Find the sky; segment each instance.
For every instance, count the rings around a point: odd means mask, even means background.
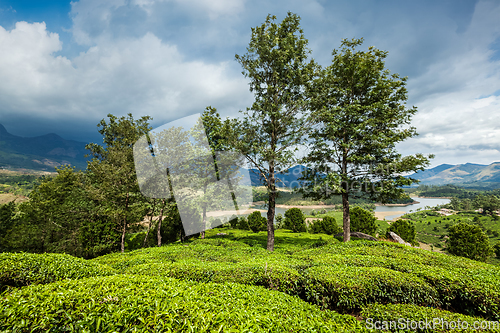
[[[386,68],[408,78],[408,107],[415,106],[420,110],[411,120],[419,135],[396,146],[403,155],[419,153],[436,154],[431,165],[472,163],[489,164],[500,160],[500,2],[459,0],[429,1],[389,0],[317,1],[173,0],[108,0],[52,1],[0,0],[0,122],[10,133],[21,136],[33,136],[56,133],[66,139],[88,142],[103,142],[97,131],[97,123],[109,114],[120,116],[132,113],[136,119],[146,115],[153,116],[152,126],[157,127],[185,116],[200,113],[208,106],[217,108],[222,117],[234,117],[253,103],[253,96],[249,91],[249,80],[242,75],[242,69],[235,59],[235,54],[245,54],[251,35],[251,28],[262,24],[268,14],[274,14],[280,22],[289,11],[299,15],[312,57],[323,66],[328,66],[332,59],[332,50],[340,48],[341,39],[364,38],[364,47],[372,46],[387,51]]]

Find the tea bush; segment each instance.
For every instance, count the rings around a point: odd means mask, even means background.
[[[385,320],[387,328],[392,325],[393,329],[388,329],[388,331],[397,332],[411,332],[434,333],[447,332],[451,331],[456,332],[486,331],[491,332],[500,332],[500,325],[496,322],[486,321],[482,318],[468,316],[434,308],[402,304],[370,304],[363,307],[361,315],[364,319],[366,328],[371,329],[375,329],[375,321],[380,328]],[[460,322],[460,329],[455,328]],[[482,323],[483,329],[480,328]]]
[[[115,274],[114,270],[107,266],[65,254],[49,254],[13,253],[0,253],[0,290],[5,290],[7,286],[18,287],[34,284],[45,284],[64,279],[77,279],[95,276],[103,276]]]
[[[367,332],[355,318],[330,311],[324,311],[295,297],[258,287],[235,284],[195,283],[167,278],[126,275],[106,277],[91,278],[74,281],[62,281],[47,285],[26,287],[3,295],[0,301],[0,331],[37,332],[57,331],[108,332],[272,332],[298,331],[305,332]]]

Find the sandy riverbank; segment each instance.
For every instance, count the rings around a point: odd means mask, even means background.
[[[388,211],[384,212],[375,212],[374,214],[377,219],[381,220],[385,220],[386,215],[387,216],[394,215],[405,214],[405,212],[403,211]]]

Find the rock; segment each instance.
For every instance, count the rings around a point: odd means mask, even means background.
[[[379,240],[370,235],[364,233],[358,232],[352,232],[350,233],[351,237],[355,237],[364,239],[373,241],[377,241]],[[333,237],[343,237],[343,232],[337,234]]]
[[[409,246],[411,246],[411,244],[403,240],[400,236],[393,232],[389,232],[389,239],[390,239],[398,243],[403,244]]]

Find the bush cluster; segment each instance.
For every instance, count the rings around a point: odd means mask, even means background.
[[[324,311],[295,297],[258,287],[229,283],[222,284],[206,283],[198,283],[145,276],[121,275],[123,276],[92,278],[74,281],[64,281],[42,286],[32,286],[16,290],[0,299],[0,331],[70,331],[109,332],[113,331],[156,332],[188,331],[193,332],[285,332],[292,328],[297,331],[331,332],[366,331],[355,318],[329,311]]]
[[[290,208],[292,209],[288,209],[285,213],[284,224],[284,228],[287,229],[291,230],[294,232],[306,232],[305,216],[299,208]]]
[[[310,226],[310,232],[313,233],[317,234],[318,233],[322,233],[330,235],[334,235],[338,233],[342,232],[342,230],[337,224],[335,218],[334,218],[330,216],[326,216],[322,219],[316,220],[314,220]]]
[[[376,219],[371,212],[360,207],[356,206],[350,210],[350,222],[351,232],[360,232],[374,236],[376,236],[377,228]]]

